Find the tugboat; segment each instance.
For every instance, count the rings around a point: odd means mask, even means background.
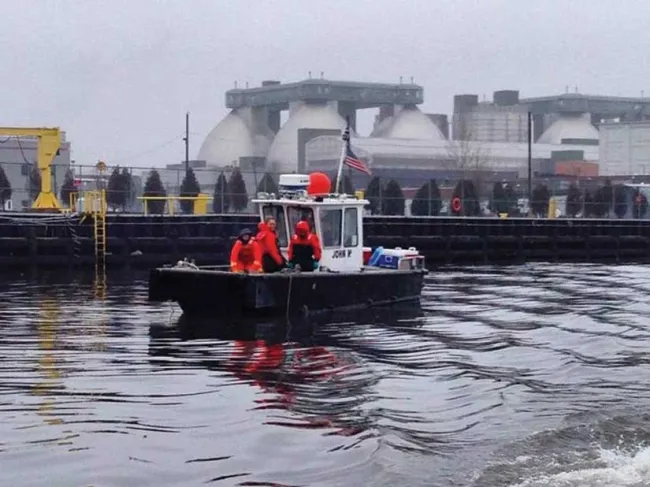
[[[322,255],[318,267],[312,272],[289,269],[273,273],[232,273],[226,265],[200,268],[184,260],[176,264],[151,270],[149,281],[149,301],[175,301],[187,316],[207,316],[215,318],[246,318],[284,316],[323,311],[346,310],[420,300],[426,269],[424,259],[415,248],[373,249],[363,246],[363,220],[364,208],[369,202],[354,195],[330,193],[330,179],[326,174],[316,172],[309,175],[297,174],[280,175],[278,195],[260,192],[252,202],[258,205],[261,221],[270,216],[275,219],[280,251],[287,258],[289,240],[298,221],[307,221],[322,244]]]

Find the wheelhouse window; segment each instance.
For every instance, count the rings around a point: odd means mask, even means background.
[[[264,220],[268,217],[273,217],[276,221],[276,231],[279,242],[280,247],[288,247],[288,242],[287,229],[285,216],[283,208],[281,205],[273,205],[269,204],[263,206],[263,210]]]
[[[358,228],[358,208],[346,208],[345,211],[344,218],[343,237],[344,247],[356,247],[358,244],[359,235]]]
[[[322,236],[322,244],[324,248],[333,247],[341,247],[341,241],[342,215],[342,209],[329,209],[321,208],[320,213],[320,225]]]
[[[303,220],[308,222],[310,226],[310,231],[315,232],[315,227],[313,209],[299,206],[289,206],[287,210],[289,223],[289,231],[293,234],[296,225],[299,221]]]

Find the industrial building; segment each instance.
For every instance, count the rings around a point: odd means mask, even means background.
[[[426,114],[417,107],[424,102],[424,89],[413,83],[388,84],[333,81],[320,78],[285,84],[266,80],[261,87],[232,89],[226,93],[226,106],[232,110],[208,135],[200,148],[196,163],[218,171],[239,166],[244,174],[254,174],[316,170],[335,170],[341,147],[340,134],[347,116],[351,122],[353,150],[368,162],[374,174],[398,179],[405,184],[433,177],[454,179],[471,171],[480,171],[493,178],[519,178],[527,172],[528,111],[532,111],[538,135],[532,148],[533,170],[536,175],[555,174],[559,170],[572,173],[584,171],[592,175],[597,174],[599,133],[589,114],[579,111],[592,106],[578,101],[573,93],[568,100],[550,98],[520,99],[518,90],[495,91],[493,102],[479,102],[477,95],[457,95],[454,99],[454,112],[450,123],[446,114]],[[356,133],[356,110],[376,108],[377,114],[372,132],[366,138]],[[599,109],[599,115],[608,116],[629,111],[627,106],[618,110]],[[281,111],[288,111],[288,120],[281,126]],[[170,174],[169,179],[183,179]]]
[[[454,139],[461,139],[468,135],[474,140],[501,142],[527,142],[527,113],[531,111],[533,122],[533,141],[544,143],[579,143],[583,145],[598,145],[598,128],[601,124],[613,121],[638,121],[650,119],[650,100],[643,98],[611,97],[587,95],[578,93],[565,93],[560,95],[520,99],[518,90],[503,90],[494,92],[492,101],[480,101],[477,94],[455,95],[453,112]],[[577,134],[572,132],[577,129],[581,132]],[[554,125],[555,130],[548,130]]]
[[[601,140],[600,153],[600,174],[610,176],[619,175],[650,176],[650,121],[623,121],[604,123],[600,125],[600,136]]]
[[[405,187],[415,187],[430,178],[456,180],[469,172],[480,172],[485,180],[526,178],[528,169],[528,112],[532,118],[532,177],[566,176],[592,178],[604,175],[619,176],[650,172],[650,148],[645,156],[636,140],[646,128],[650,140],[650,99],[584,95],[576,92],[533,98],[521,98],[519,91],[510,89],[494,91],[491,100],[479,100],[478,94],[459,94],[454,97],[452,114],[425,113],[418,108],[424,101],[424,88],[413,83],[369,83],[326,80],[318,77],[296,82],[263,81],[260,86],[231,89],[225,95],[225,105],[231,110],[213,129],[202,143],[196,161],[190,161],[205,192],[210,191],[219,173],[239,166],[249,188],[253,188],[265,172],[300,172],[312,170],[335,171],[341,148],[340,134],[347,116],[352,126],[352,149],[369,164],[374,176],[396,178]],[[375,109],[377,113],[371,134],[358,134],[356,128],[357,110]],[[162,175],[170,192],[176,191],[183,177],[184,165],[168,166]],[[369,177],[353,173],[355,186],[364,187]],[[281,123],[281,112],[288,114],[285,124]]]
[[[232,110],[208,135],[200,148],[197,159],[206,161],[207,165],[221,167],[238,166],[245,172],[253,170],[289,171],[304,170],[306,163],[304,152],[305,144],[311,139],[321,135],[339,135],[345,124],[345,118],[349,117],[352,131],[356,131],[356,111],[362,109],[375,108],[379,110],[377,130],[398,136],[407,137],[412,127],[407,118],[417,117],[421,126],[420,135],[444,138],[440,129],[433,120],[440,120],[440,124],[446,128],[446,116],[434,114],[429,118],[416,107],[424,101],[422,87],[414,84],[394,84],[333,81],[322,79],[309,79],[295,83],[282,84],[276,81],[264,81],[261,87],[229,90],[226,94],[226,106]],[[398,125],[381,123],[394,115],[397,109],[407,109]],[[284,125],[280,125],[280,112],[288,111],[288,119]]]
[[[32,200],[29,195],[39,191],[32,187],[30,173],[36,165],[37,157],[37,139],[33,137],[22,136],[20,137],[12,137],[0,138],[0,162],[12,188],[11,200],[5,201],[5,210],[19,210],[31,208]],[[64,180],[65,174],[70,166],[70,144],[66,139],[66,133],[61,131],[61,146],[58,154],[55,158],[52,165],[52,183],[54,191],[58,198],[60,188]]]
[[[391,138],[359,137],[351,140],[356,155],[367,161],[374,175],[393,178],[404,184],[423,181],[432,178],[457,180],[473,172],[481,172],[490,180],[526,178],[528,166],[528,144],[524,143],[430,140],[400,140]],[[567,144],[532,144],[532,169],[537,176],[558,174],[558,167],[566,173],[574,170],[577,164],[590,173],[583,176],[594,176],[594,165],[584,161],[598,161],[598,147]],[[334,171],[337,166],[341,148],[340,136],[320,136],[306,143],[307,170]]]

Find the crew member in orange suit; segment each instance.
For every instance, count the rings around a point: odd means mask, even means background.
[[[248,229],[244,229],[240,233],[231,250],[230,266],[231,272],[262,272],[260,249],[258,244],[252,237],[252,232]]]
[[[272,217],[267,217],[264,222],[258,223],[258,233],[255,240],[259,243],[262,259],[262,266],[265,273],[271,273],[279,271],[286,266],[286,262],[279,249],[279,241],[276,232],[276,220]]]
[[[322,251],[318,236],[310,231],[309,222],[302,220],[295,225],[295,233],[291,238],[288,249],[289,265],[294,268],[298,266],[301,271],[306,272],[310,272],[316,269],[321,258]]]

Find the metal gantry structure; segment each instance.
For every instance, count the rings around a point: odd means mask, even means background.
[[[50,128],[44,127],[37,127],[33,128],[25,127],[0,127],[0,135],[4,136],[25,137],[36,137],[37,141],[37,159],[36,163],[39,171],[41,182],[41,186],[39,194],[33,203],[31,208],[42,210],[61,210],[61,206],[53,190],[51,169],[53,161],[58,154],[61,146],[61,130],[57,127]]]

